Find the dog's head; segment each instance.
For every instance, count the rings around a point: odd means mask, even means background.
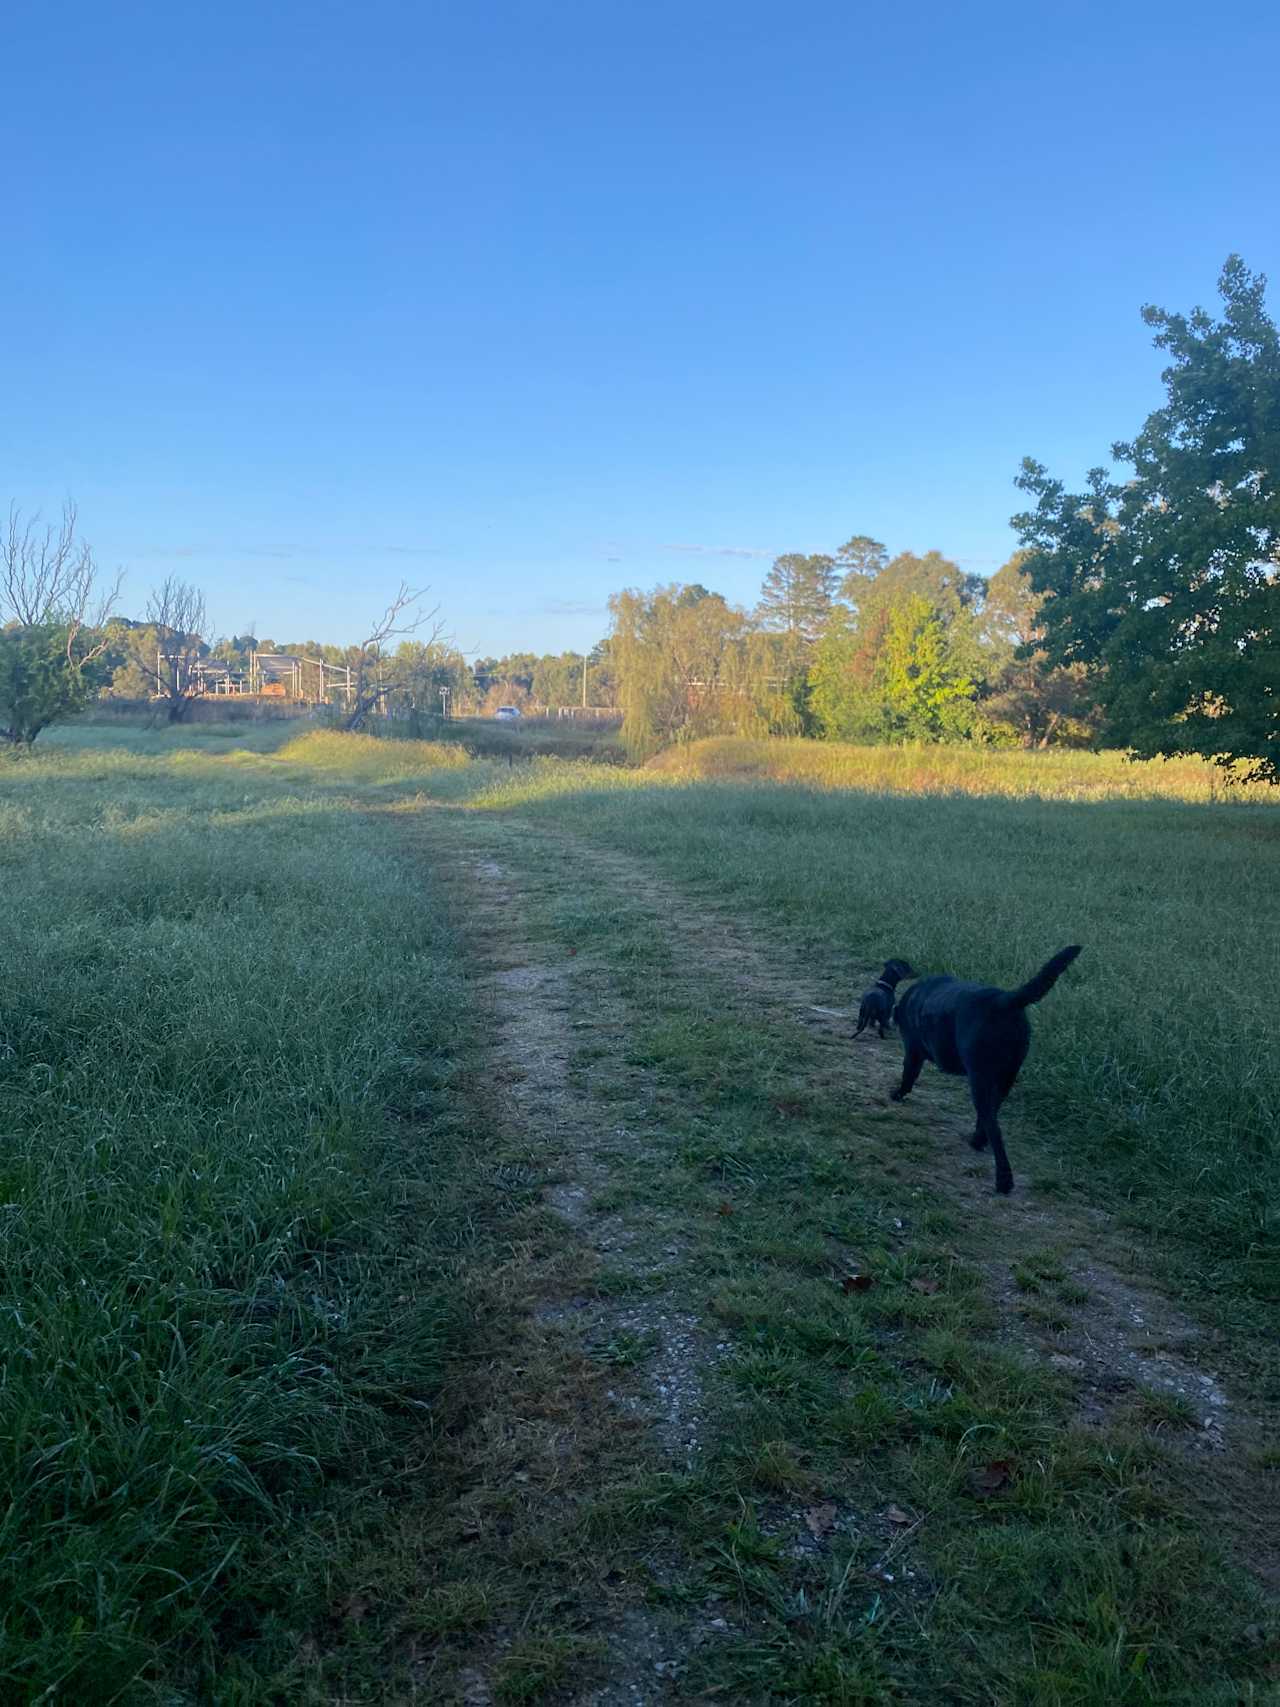
[[[886,962],[882,976],[885,982],[895,985],[903,979],[915,977],[915,972],[909,963],[901,959],[891,959]]]

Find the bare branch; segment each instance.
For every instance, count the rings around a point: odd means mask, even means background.
[[[200,657],[207,618],[205,599],[200,588],[171,576],[149,597],[145,612],[147,628],[131,632],[130,653],[140,670],[154,683],[158,695],[167,701],[170,722],[180,721],[199,686],[191,668]]]
[[[425,612],[417,608],[429,589],[415,589],[402,582],[395,596],[367,639],[362,644],[362,650],[380,646],[389,638],[416,633],[425,623],[437,618],[439,606]],[[437,623],[436,634],[440,631]]]
[[[77,537],[77,509],[70,500],[64,506],[58,524],[42,524],[38,513],[27,519],[16,505],[10,505],[6,524],[0,532],[0,622],[13,621],[24,627],[41,627],[58,622],[69,628],[68,657],[74,656],[74,639],[81,629],[105,621],[119,589],[120,577],[99,612],[91,619],[88,613],[98,574],[90,546]]]
[[[416,589],[401,581],[399,588],[369,635],[359,646],[353,664],[354,674],[344,726],[348,731],[357,729],[391,690],[391,686],[371,677],[382,656],[381,647],[391,638],[416,633],[427,623],[433,624],[427,644],[436,644],[443,631],[443,623],[438,620],[439,605],[427,610],[420,609],[428,589]]]

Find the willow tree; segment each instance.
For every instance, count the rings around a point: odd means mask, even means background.
[[[702,586],[673,584],[647,593],[628,589],[610,598],[612,625],[610,651],[623,717],[623,739],[630,753],[640,758],[678,740],[716,733],[764,731],[768,723],[759,703],[761,682],[752,675],[760,656],[748,646],[749,624],[745,614]]]

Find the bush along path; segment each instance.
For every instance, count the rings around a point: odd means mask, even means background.
[[[838,985],[750,924],[696,903],[634,861],[496,814],[418,804],[389,809],[381,820],[447,890],[481,1012],[480,1035],[459,1090],[494,1195],[458,1247],[474,1332],[423,1448],[423,1481],[386,1546],[394,1571],[358,1564],[357,1611],[314,1638],[315,1673],[333,1688],[381,1655],[385,1699],[572,1702],[1223,1703],[1274,1701],[1280,1661],[1274,1613],[1277,1455],[1260,1405],[1215,1334],[1151,1285],[1101,1214],[1038,1190],[1010,1132],[1020,1191],[1011,1201],[992,1196],[989,1159],[971,1153],[962,1087],[928,1076],[902,1108],[886,1100],[900,1061],[897,1043],[850,1039],[859,968]]]

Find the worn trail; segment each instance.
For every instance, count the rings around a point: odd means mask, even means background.
[[[607,956],[560,946],[546,918],[589,883],[599,895],[644,908],[676,953],[682,984],[709,1006],[725,999],[802,1032],[816,1044],[824,1088],[848,1099],[851,1110],[849,1163],[901,1195],[905,1214],[926,1191],[956,1214],[958,1253],[984,1276],[1008,1346],[1073,1385],[1080,1422],[1101,1425],[1137,1390],[1167,1394],[1188,1416],[1178,1450],[1222,1469],[1220,1499],[1232,1502],[1231,1459],[1258,1441],[1260,1420],[1227,1375],[1215,1336],[1141,1276],[1138,1258],[1096,1209],[1044,1199],[1025,1181],[1012,1201],[993,1197],[989,1161],[966,1146],[972,1120],[960,1087],[928,1074],[906,1106],[887,1101],[900,1064],[896,1043],[851,1039],[855,988],[798,962],[783,943],[725,910],[693,899],[632,858],[579,841],[460,812],[427,808],[395,817],[410,853],[449,872],[489,1027],[479,1088],[497,1128],[524,1146],[547,1175],[541,1199],[575,1253],[573,1261],[532,1268],[522,1357],[568,1356],[588,1371],[557,1431],[542,1437],[530,1495],[558,1503],[560,1537],[571,1537],[620,1471],[619,1458],[660,1475],[696,1472],[716,1424],[715,1391],[725,1334],[689,1282],[688,1206],[637,1209],[615,1186],[622,1172],[668,1163],[674,1142],[664,1118],[675,1092],[630,1055],[630,1040],[642,1016],[612,978]],[[728,1630],[727,1609],[714,1598],[691,1601],[680,1592],[678,1560],[657,1542],[641,1573],[651,1592],[637,1592],[635,1571],[575,1604],[587,1682],[548,1688],[543,1698],[606,1706],[687,1699],[691,1668]],[[451,1685],[473,1707],[504,1697],[494,1682],[521,1635],[500,1628]],[[490,1387],[490,1434],[509,1443],[522,1400],[519,1380],[503,1395],[500,1374]],[[511,1453],[471,1440],[471,1478],[510,1473]],[[1255,1570],[1273,1576],[1277,1562],[1260,1524],[1243,1538]],[[1048,1251],[1054,1264],[1054,1310],[1029,1311]],[[602,1444],[586,1453],[568,1437],[575,1432]]]

